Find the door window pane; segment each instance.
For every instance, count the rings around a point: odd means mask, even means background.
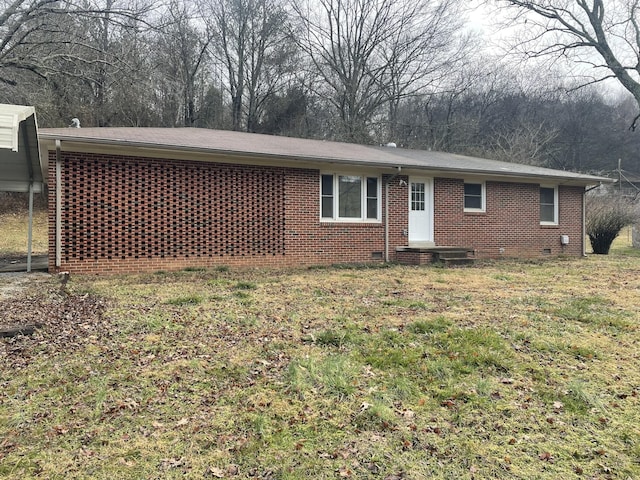
[[[411,211],[425,211],[425,183],[415,183],[411,182]]]

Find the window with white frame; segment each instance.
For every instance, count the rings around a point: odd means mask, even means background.
[[[464,182],[464,210],[468,212],[484,212],[486,207],[485,192],[485,182]]]
[[[381,184],[379,177],[342,174],[321,174],[321,217],[323,220],[380,221],[380,214]]]
[[[543,224],[553,225],[558,224],[558,191],[557,187],[547,186],[540,186],[540,223]]]

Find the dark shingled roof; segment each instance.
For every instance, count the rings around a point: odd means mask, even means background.
[[[507,177],[545,179],[577,185],[587,185],[612,181],[607,178],[513,163],[502,162],[441,152],[370,146],[337,142],[217,130],[186,128],[103,127],[99,128],[79,128],[39,129],[40,140],[58,140],[88,144],[139,147],[179,151],[259,157],[292,161],[302,161],[322,163],[339,163],[351,165],[384,167],[448,172],[459,175],[468,174]]]

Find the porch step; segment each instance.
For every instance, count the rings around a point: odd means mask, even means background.
[[[420,265],[430,263],[440,263],[446,266],[462,266],[472,264],[474,259],[468,257],[469,253],[473,253],[473,249],[464,247],[454,247],[450,246],[436,247],[420,247],[404,246],[402,247],[397,247],[396,251],[398,262],[402,264]]]
[[[464,259],[468,258],[468,252],[465,250],[447,250],[445,251],[440,251],[434,252],[438,257],[439,260]]]
[[[446,258],[440,257],[439,261],[445,265],[448,266],[462,266],[469,265],[474,263],[474,259],[466,257],[464,258]]]
[[[437,247],[433,249],[433,262],[436,263],[440,262],[447,266],[462,266],[472,264],[474,260],[468,257],[469,252],[473,252],[473,250],[468,248],[454,247]]]

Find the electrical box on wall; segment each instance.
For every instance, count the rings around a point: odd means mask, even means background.
[[[567,235],[561,235],[560,237],[560,241],[561,245],[568,245],[569,243],[569,236]]]

